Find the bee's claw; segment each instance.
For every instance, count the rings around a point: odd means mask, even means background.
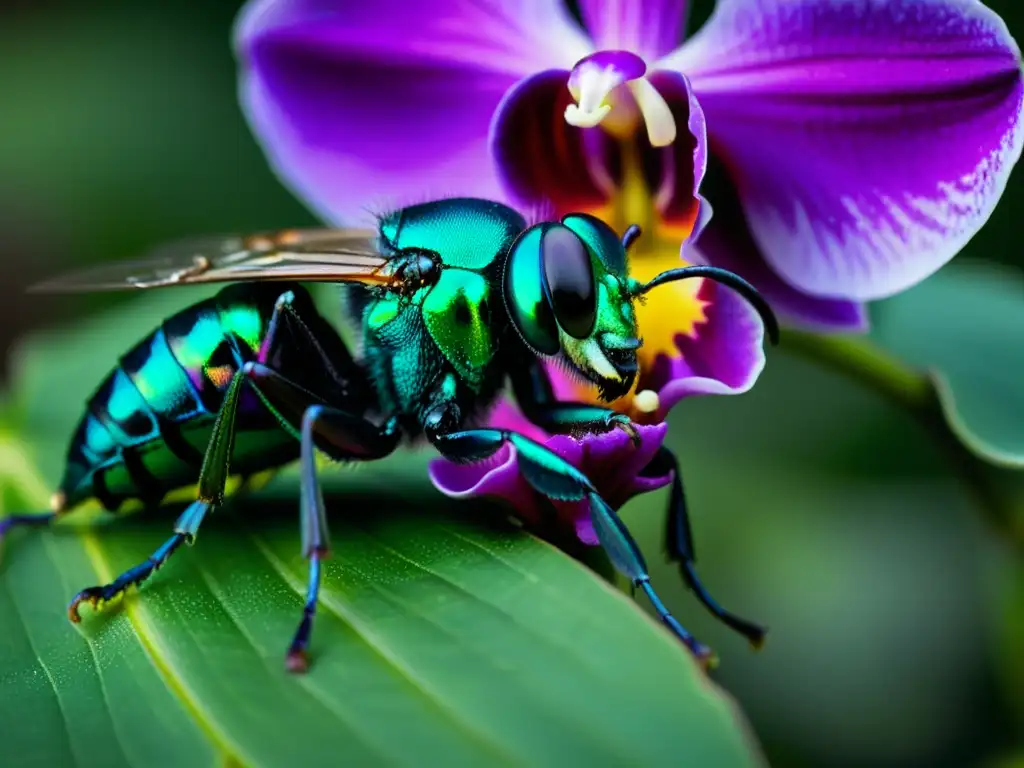
[[[718,655],[713,649],[691,637],[685,643],[687,647],[694,657],[702,669],[706,672],[712,671],[718,667],[720,662]]]
[[[286,656],[286,670],[291,673],[296,674],[302,674],[307,672],[309,667],[309,658],[307,652],[303,649],[291,649]]]
[[[699,663],[706,673],[717,669],[720,663],[718,655],[711,649],[705,646],[701,646],[694,651],[697,659]]]
[[[613,429],[618,429],[624,432],[629,438],[634,447],[639,447],[641,443],[641,438],[636,426],[628,416],[624,414],[614,414],[608,418],[608,426]]]
[[[621,427],[629,437],[633,446],[638,448],[641,444],[641,440],[639,432],[636,427],[631,421]]]
[[[97,608],[101,599],[101,587],[90,587],[79,592],[68,605],[67,612],[68,618],[72,623],[77,624],[81,622],[80,607],[81,603],[88,602],[94,610]]]

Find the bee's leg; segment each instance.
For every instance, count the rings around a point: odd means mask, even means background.
[[[524,414],[531,422],[551,433],[600,432],[615,428],[623,430],[635,444],[639,441],[638,433],[628,416],[608,408],[583,403],[559,401],[556,397],[546,371],[538,358],[533,358],[513,367],[510,377],[516,400]]]
[[[450,431],[431,429],[428,421],[427,436],[441,454],[456,462],[471,462],[490,457],[507,441],[516,449],[520,471],[529,484],[540,493],[554,500],[567,501],[588,501],[595,531],[603,548],[618,571],[628,578],[634,588],[640,588],[647,595],[659,618],[694,654],[705,665],[713,664],[713,655],[707,647],[697,641],[670,613],[653,588],[642,553],[616,512],[603,500],[587,477],[555,453],[537,442],[511,431],[491,428]],[[432,420],[435,424],[442,425],[447,421],[441,413]]]
[[[645,474],[663,475],[671,473],[673,477],[665,538],[665,544],[670,559],[679,563],[684,580],[703,605],[721,621],[747,638],[757,649],[763,644],[767,630],[759,625],[735,615],[722,607],[712,598],[701,582],[695,570],[695,552],[681,475],[676,457],[669,449],[662,447],[645,469]]]
[[[66,499],[62,491],[52,494],[50,501],[51,511],[45,513],[23,514],[11,515],[0,520],[0,547],[2,547],[7,533],[15,528],[34,527],[44,527],[68,512],[66,508]]]
[[[397,419],[392,419],[379,427],[363,417],[315,402],[312,395],[282,375],[260,364],[250,364],[244,369],[265,402],[287,423],[301,420],[300,435],[301,448],[300,471],[301,482],[300,513],[303,555],[309,560],[308,587],[302,618],[287,652],[286,665],[291,672],[304,672],[308,667],[308,647],[320,589],[321,561],[329,555],[329,536],[322,493],[316,471],[315,452],[316,447],[335,460],[371,460],[385,457],[396,449],[401,435]]]
[[[68,618],[75,623],[80,621],[79,606],[86,601],[95,607],[116,597],[132,586],[140,584],[165,563],[183,543],[193,544],[201,523],[209,509],[222,503],[234,440],[236,414],[242,386],[247,382],[244,375],[240,370],[233,378],[225,394],[224,400],[215,422],[201,468],[198,484],[198,498],[179,517],[174,526],[174,534],[144,562],[127,570],[109,584],[87,588],[79,592],[68,606]]]
[[[287,652],[286,665],[290,672],[304,672],[308,667],[307,651],[317,604],[320,582],[321,560],[327,557],[329,550],[329,538],[322,492],[316,471],[314,438],[319,438],[318,442],[329,456],[341,460],[357,458],[364,460],[383,458],[397,447],[400,435],[396,420],[378,428],[369,421],[343,411],[319,405],[313,405],[306,409],[302,419],[301,438],[301,489],[300,506],[303,554],[310,561],[307,593],[302,618]]]
[[[294,355],[298,351],[309,358],[306,366],[310,372],[317,371],[322,373],[323,381],[317,382],[317,392],[351,402],[369,395],[365,373],[334,329],[328,326],[315,310],[307,293],[288,289],[277,298],[256,362],[274,370],[288,369],[277,359],[279,352],[286,351]]]
[[[2,544],[5,536],[10,530],[19,527],[44,527],[54,520],[59,514],[55,512],[38,514],[26,514],[12,515],[6,518],[0,519],[0,544]]]

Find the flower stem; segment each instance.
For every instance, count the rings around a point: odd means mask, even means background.
[[[857,381],[880,394],[913,416],[924,428],[945,456],[988,521],[1016,547],[1024,549],[1024,486],[1019,473],[993,466],[969,449],[950,428],[933,381],[929,376],[908,366],[864,337],[835,335],[828,336],[788,329],[782,335],[781,348]]]

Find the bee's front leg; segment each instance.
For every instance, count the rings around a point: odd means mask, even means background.
[[[427,415],[426,436],[443,456],[457,462],[468,463],[484,459],[492,455],[506,442],[516,449],[519,469],[526,481],[537,491],[550,499],[562,501],[587,501],[595,531],[603,548],[618,571],[628,578],[633,586],[644,591],[661,620],[694,654],[703,664],[710,665],[714,661],[712,652],[692,636],[671,614],[653,589],[643,555],[625,525],[614,510],[605,502],[589,479],[573,465],[543,445],[511,430],[489,428],[454,430],[437,428],[451,421],[442,413]]]
[[[620,429],[628,435],[634,445],[639,445],[640,437],[636,428],[627,415],[608,408],[584,403],[559,401],[556,397],[546,371],[538,359],[532,358],[528,363],[513,367],[510,377],[516,400],[524,414],[530,421],[548,432],[573,434],[602,432],[612,429]]]

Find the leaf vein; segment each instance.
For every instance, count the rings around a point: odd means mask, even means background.
[[[110,720],[112,729],[116,737],[119,749],[127,764],[131,764],[119,725],[113,715],[113,710],[103,671],[100,664],[98,655],[92,642],[85,638],[87,646],[95,668],[97,678],[103,698],[104,704]],[[56,559],[53,554],[49,537],[45,535],[42,538],[42,546],[52,564],[56,569]],[[62,576],[61,582],[65,581]]]
[[[223,599],[217,581],[202,566],[197,566],[197,570],[213,595],[218,599],[226,615],[266,668],[276,675],[280,673],[280,668],[272,666],[270,660],[260,652],[255,640],[249,632],[244,627],[236,614],[229,606],[230,601]],[[296,682],[308,691],[316,701],[324,710],[349,726],[349,730],[360,742],[377,752],[378,746],[369,741],[352,722],[351,715],[335,705],[313,686],[305,676],[295,675],[289,679],[289,683]]]
[[[493,752],[507,760],[509,756],[504,746],[469,721],[438,692],[432,688],[407,665],[402,662],[399,655],[380,637],[330,597],[326,590],[321,595],[320,604],[351,628],[371,649],[400,674],[429,701],[442,711],[466,733]],[[258,535],[248,531],[256,546],[289,587],[299,595],[303,595],[303,586]]]
[[[211,740],[218,750],[241,766],[246,764],[241,757],[242,751],[223,730],[214,726],[215,720],[201,704],[198,697],[183,682],[168,658],[166,650],[146,627],[145,609],[133,601],[125,601],[123,605],[124,612],[136,638],[170,692],[180,701],[187,712],[191,714],[197,725]],[[113,577],[113,571],[105,557],[93,531],[86,529],[81,533],[84,551],[100,578],[109,582]]]
[[[26,628],[25,635],[32,649],[34,660],[48,681],[59,709],[64,727],[64,734],[67,745],[67,751],[74,756],[75,751],[65,708],[56,681],[48,667],[42,658],[37,647],[30,634]],[[7,579],[5,577],[4,582],[5,588],[10,598],[22,626],[26,626],[24,614],[20,607]]]

